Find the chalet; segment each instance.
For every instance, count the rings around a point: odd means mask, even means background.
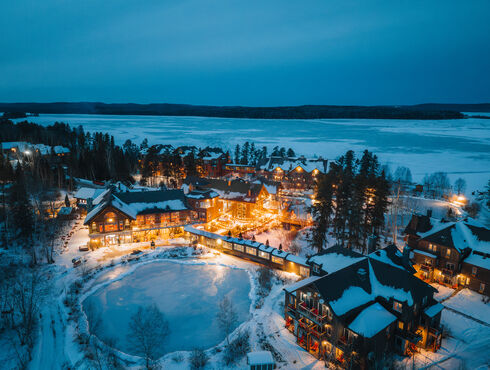
[[[322,276],[314,275],[285,288],[285,319],[287,329],[294,334],[299,345],[318,358],[341,365],[364,369],[379,366],[388,352],[410,353],[416,346],[436,351],[440,346],[442,335],[440,324],[441,311],[443,307],[434,300],[433,295],[436,289],[416,277],[404,268],[401,255],[397,255],[393,248],[386,250],[380,250],[378,254],[365,256],[349,253],[339,253],[339,247],[317,258],[310,258],[315,273],[315,264],[328,263],[322,267]]]
[[[102,187],[93,188],[91,187],[80,187],[75,193],[73,197],[75,198],[77,207],[85,209],[91,208],[94,200],[102,194],[108,191],[106,188]]]
[[[326,173],[328,169],[328,160],[321,158],[308,159],[304,157],[293,158],[272,156],[258,166],[258,173],[269,179],[282,182],[284,186],[290,189],[303,189],[313,187],[315,176],[321,173]]]
[[[490,229],[469,218],[455,222],[437,221],[429,218],[422,221],[423,227],[417,226],[422,216],[413,216],[405,231],[409,245],[413,248],[413,258],[418,277],[428,281],[435,281],[439,283],[455,287],[467,287],[484,294],[489,295],[490,271],[488,260],[490,256]]]
[[[202,172],[205,177],[215,178],[224,176],[226,172],[225,167],[229,160],[229,155],[218,148],[206,148],[199,153],[199,157],[201,158],[202,162],[203,171]]]
[[[186,194],[186,196],[188,203],[197,213],[198,221],[202,223],[206,223],[212,221],[220,216],[220,209],[219,194],[212,190],[194,190]]]
[[[225,164],[225,169],[226,175],[236,176],[238,177],[245,178],[253,176],[256,174],[256,168],[254,165],[244,164],[230,163]]]
[[[66,156],[70,154],[70,150],[68,148],[61,146],[53,146],[42,144],[34,144],[26,142],[2,142],[0,145],[2,152],[12,157],[17,157],[18,154],[23,154],[28,155],[36,153],[42,156],[54,155],[60,157]]]
[[[115,192],[112,189],[98,196],[96,204],[88,212],[84,222],[89,228],[90,243],[94,246],[107,245],[155,240],[159,238],[166,239],[183,233],[183,226],[196,221],[196,214],[191,209],[182,190],[161,190],[149,191]]]
[[[269,197],[269,193],[263,184],[249,182],[242,179],[216,179],[189,177],[184,180],[183,188],[189,191],[200,190],[212,190],[219,194],[219,208],[222,213],[227,213],[236,219],[245,220],[249,220],[254,217],[254,213],[264,210],[264,203]]]

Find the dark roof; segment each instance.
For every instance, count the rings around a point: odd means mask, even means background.
[[[117,192],[113,194],[122,201],[128,204],[135,203],[153,203],[171,200],[179,199],[185,201],[185,195],[183,191],[179,189],[172,189],[170,190],[162,190],[140,191]]]
[[[189,185],[191,184],[198,189],[202,190],[211,189],[215,190],[219,193],[221,197],[228,199],[249,202],[254,202],[263,188],[265,188],[263,184],[254,183],[239,179],[229,180],[205,178],[187,177],[184,181],[185,184]],[[224,197],[223,194],[230,194],[231,193],[232,197]],[[232,196],[237,193],[242,195]]]
[[[186,196],[189,198],[196,199],[211,199],[219,196],[220,195],[211,189],[207,190],[199,190],[195,189],[187,194]]]
[[[433,225],[431,223],[430,217],[427,215],[420,215],[414,214],[411,219],[404,231],[405,234],[413,235],[417,235],[419,233],[423,233],[427,232],[432,229]]]
[[[388,258],[392,263],[400,267],[405,269],[412,274],[416,273],[416,271],[409,259],[405,260],[403,259],[403,255],[393,243],[383,248],[375,251],[368,255],[371,257],[382,261],[383,258]]]

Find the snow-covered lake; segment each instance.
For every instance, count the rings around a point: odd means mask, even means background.
[[[112,339],[116,341],[115,347],[126,353],[134,354],[127,340],[128,324],[131,316],[139,307],[155,303],[168,319],[171,332],[168,338],[162,344],[162,354],[180,350],[191,350],[195,348],[210,348],[221,342],[225,337],[220,331],[216,321],[219,301],[225,296],[230,298],[236,309],[240,324],[248,319],[250,306],[250,282],[248,273],[244,270],[215,265],[184,263],[168,261],[158,261],[141,266],[131,273],[101,288],[84,300],[83,307],[92,307],[101,315],[102,327],[99,331],[103,340]]]
[[[291,120],[240,119],[193,117],[135,116],[97,115],[46,115],[30,117],[31,121],[46,125],[59,121],[75,126],[83,125],[85,130],[109,132],[115,137],[117,143],[123,143],[127,138],[139,144],[146,137],[152,145],[158,143],[175,145],[220,146],[232,151],[237,142],[241,144],[247,140],[255,142],[259,146],[268,146],[270,150],[275,146],[291,147],[298,153],[308,156],[315,155],[333,159],[351,149],[360,152],[365,149],[373,150],[383,163],[389,164],[393,171],[400,165],[410,167],[415,181],[420,181],[426,173],[441,171],[447,172],[453,181],[459,177],[465,178],[468,184],[468,190],[482,189],[490,177],[490,120],[473,118],[458,120],[376,120],[354,119]]]

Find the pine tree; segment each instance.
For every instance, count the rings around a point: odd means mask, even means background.
[[[296,155],[293,149],[291,148],[289,148],[287,152],[287,157],[292,158],[296,156]]]
[[[312,232],[311,242],[312,246],[320,252],[324,247],[326,243],[328,229],[331,223],[331,219],[333,212],[333,173],[328,173],[317,177],[315,197],[315,201],[311,208],[315,223]]]
[[[241,152],[240,150],[240,146],[238,143],[235,148],[234,156],[235,160],[236,165],[237,164],[240,164],[240,156]]]
[[[30,202],[26,187],[24,173],[21,165],[18,164],[15,173],[15,180],[11,189],[9,203],[10,201],[10,212],[12,216],[14,231],[19,237],[22,240],[27,244],[30,240],[33,233],[34,223],[32,206]],[[36,257],[34,252],[33,255],[33,262],[36,263]]]

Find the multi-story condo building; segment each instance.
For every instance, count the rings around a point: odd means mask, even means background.
[[[382,366],[387,354],[394,352],[405,354],[414,351],[417,346],[436,351],[440,346],[442,335],[440,320],[442,305],[434,300],[433,295],[436,289],[414,276],[406,264],[407,258],[393,247],[363,256],[354,252],[344,252],[337,246],[309,260],[313,272],[323,276],[312,276],[285,288],[285,315],[286,327],[296,338],[298,344],[316,357],[336,364],[361,369]]]
[[[417,272],[417,276],[427,281],[433,281],[453,287],[466,287],[488,296],[490,295],[490,230],[472,219],[468,218],[454,222],[437,221],[427,216],[413,215],[405,231],[408,243],[413,250],[413,258]]]

